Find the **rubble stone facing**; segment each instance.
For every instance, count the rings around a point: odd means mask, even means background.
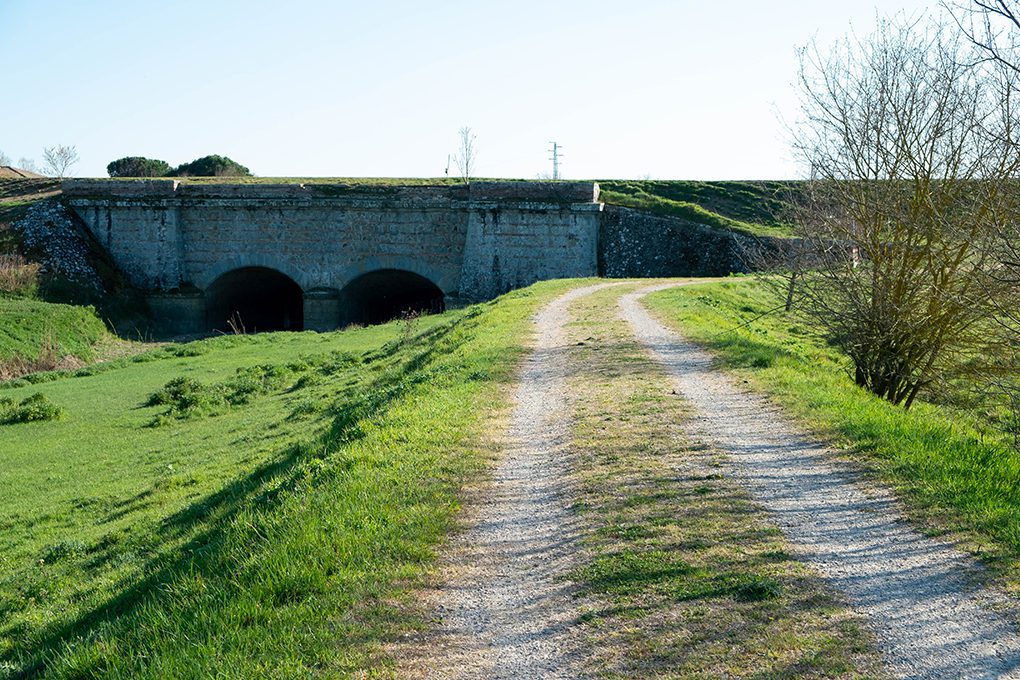
[[[96,291],[103,290],[100,278],[88,259],[89,249],[87,236],[73,214],[61,203],[51,200],[34,202],[29,208],[27,214],[12,226],[20,233],[25,249],[35,255],[45,271],[61,275],[79,285],[88,287]]]
[[[611,278],[668,277],[679,276],[725,276],[731,273],[745,273],[751,270],[748,256],[766,249],[784,249],[784,240],[770,237],[756,237],[699,224],[685,219],[654,215],[633,209],[607,205],[602,215],[599,238],[598,260],[600,275]]]

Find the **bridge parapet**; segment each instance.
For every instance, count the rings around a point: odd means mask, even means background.
[[[173,199],[307,200],[367,200],[379,202],[488,202],[570,204],[598,203],[599,184],[592,182],[556,181],[476,181],[466,184],[406,184],[323,182],[194,182],[172,179],[91,179],[69,178],[62,181],[62,193],[68,199],[110,200],[151,198],[156,200]]]

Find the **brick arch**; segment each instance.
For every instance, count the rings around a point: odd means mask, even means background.
[[[366,274],[382,270],[397,270],[410,272],[426,279],[435,285],[445,294],[456,293],[459,283],[459,272],[432,265],[428,261],[418,258],[403,256],[372,256],[361,259],[356,263],[337,271],[334,280],[334,288],[342,289],[353,281]]]
[[[218,279],[224,275],[236,270],[251,267],[259,267],[274,270],[286,276],[292,280],[304,291],[317,286],[305,271],[295,266],[288,260],[269,254],[252,254],[250,255],[240,255],[218,261],[215,266],[211,267],[196,277],[194,283],[199,289],[206,290]]]

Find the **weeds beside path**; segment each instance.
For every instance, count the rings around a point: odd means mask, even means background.
[[[551,282],[514,292],[492,302],[420,320],[412,334],[396,323],[328,334],[290,333],[222,337],[175,346],[20,387],[8,385],[2,396],[21,402],[38,391],[63,410],[63,418],[0,426],[0,677],[198,678],[385,677],[395,671],[383,645],[425,625],[411,598],[457,510],[461,486],[479,478],[485,452],[477,443],[488,410],[504,408],[504,388],[512,383],[532,314],[547,301],[579,282]],[[171,384],[191,386],[176,415],[155,395]]]

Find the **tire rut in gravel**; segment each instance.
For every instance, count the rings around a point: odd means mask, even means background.
[[[619,313],[630,323],[637,336],[666,367],[678,393],[692,404],[697,414],[691,423],[696,434],[729,455],[729,471],[744,483],[772,515],[799,555],[848,597],[875,634],[890,672],[902,678],[1020,678],[1020,640],[1012,623],[994,610],[1007,607],[1004,597],[978,587],[979,567],[972,559],[941,542],[925,537],[909,526],[888,491],[868,487],[859,476],[831,459],[824,446],[797,428],[764,399],[741,388],[714,367],[712,356],[656,321],[638,302],[641,296],[670,286],[656,286],[622,296]]]

